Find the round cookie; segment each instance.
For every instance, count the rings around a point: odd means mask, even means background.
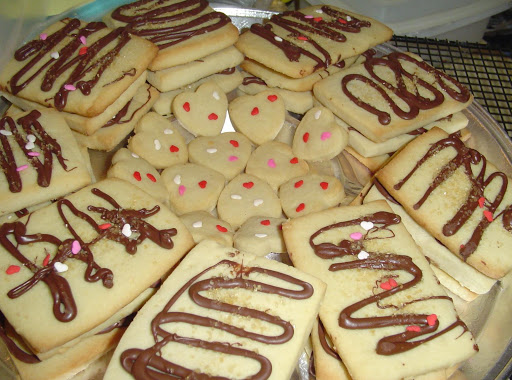
[[[195,211],[180,216],[180,218],[191,234],[196,244],[203,240],[207,239],[216,241],[220,244],[227,246],[233,246],[233,238],[234,230],[230,224],[217,218],[205,211]]]
[[[251,142],[242,134],[237,132],[227,132],[217,136],[209,137],[208,136],[198,137],[190,142],[188,146],[190,162],[200,164],[215,170],[223,174],[227,180],[230,180],[240,173],[244,170],[252,150]]]
[[[170,205],[174,212],[179,215],[194,211],[202,210],[210,212],[215,208],[219,195],[224,187],[225,179],[223,175],[209,168],[197,164],[189,163],[175,165],[164,170],[161,175],[163,181],[168,190],[169,194]]]
[[[328,160],[334,158],[344,149],[348,142],[348,136],[347,132],[337,125],[333,114],[328,108],[321,106],[317,106],[308,111],[301,120],[295,132],[292,145],[293,152],[296,156],[305,160],[316,161]]]
[[[245,221],[242,226],[238,229],[233,238],[234,247],[240,250],[252,253],[259,256],[264,256],[270,253],[280,253],[287,252],[282,233],[282,223],[287,220],[283,218],[277,218],[254,216]]]
[[[231,224],[234,228],[238,228],[248,219],[253,216],[280,217],[282,214],[280,201],[276,194],[272,189],[269,184],[257,177],[246,173],[242,173],[231,180],[225,187],[221,193],[217,205],[217,212],[220,218]]]
[[[169,204],[168,199],[168,191],[158,171],[144,159],[133,153],[128,148],[122,148],[113,155],[111,166],[108,170],[106,176],[109,178],[113,177],[124,180],[138,187],[150,195],[155,199],[165,204]]]
[[[195,136],[214,136],[220,134],[225,121],[228,107],[228,102],[227,97],[223,90],[213,81],[209,81],[199,86],[195,92],[186,91],[179,94],[175,97],[172,103],[172,112],[183,127]]]
[[[298,158],[294,155],[290,146],[284,143],[275,141],[271,141],[261,145],[253,151],[246,165],[246,173],[259,177],[269,183],[273,190],[277,191],[280,185],[292,178],[306,174],[309,170],[309,165],[303,160]]]
[[[332,176],[316,174],[308,174],[290,180],[282,185],[279,190],[279,195],[283,210],[287,217],[293,218],[319,211],[339,205],[345,196],[344,188],[342,184],[336,177]]]
[[[146,160],[157,169],[163,169],[172,165],[186,163],[189,155],[185,140],[170,120],[154,112],[149,112],[141,118],[134,130],[135,134],[130,139],[127,146],[130,150]]]
[[[272,140],[276,137],[282,127],[285,120],[286,112],[283,99],[274,90],[267,90],[254,95],[242,95],[232,100],[228,107],[230,120],[235,129],[249,138],[254,144],[259,145]]]

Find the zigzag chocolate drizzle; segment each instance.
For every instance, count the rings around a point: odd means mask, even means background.
[[[226,379],[220,376],[212,377],[206,374],[197,372],[198,368],[187,368],[164,358],[160,355],[160,351],[169,343],[173,342],[235,356],[247,357],[259,362],[261,370],[247,378],[254,379],[267,379],[272,372],[271,362],[265,357],[255,352],[225,342],[205,341],[200,339],[181,336],[175,333],[170,333],[162,326],[179,322],[208,327],[225,331],[233,335],[238,336],[267,344],[282,344],[288,341],[293,337],[294,329],[291,323],[280,318],[263,311],[235,305],[208,298],[200,294],[209,290],[226,289],[243,289],[277,295],[294,299],[306,299],[312,296],[314,290],[310,284],[285,274],[260,267],[246,267],[236,262],[229,260],[224,260],[204,270],[193,277],[171,297],[169,301],[151,322],[151,330],[156,344],[143,350],[134,348],[126,350],[121,355],[122,366],[137,379],[205,378]],[[237,315],[245,316],[270,323],[281,328],[283,332],[276,336],[269,336],[247,331],[242,328],[208,317],[172,310],[174,305],[181,296],[189,296],[198,307],[205,309],[216,310]],[[278,287],[250,279],[250,273],[263,274],[300,287],[300,291]],[[220,266],[227,266],[235,277],[204,277],[211,271]]]
[[[411,257],[392,253],[384,253],[368,252],[369,257],[365,259],[359,259],[335,263],[330,265],[329,270],[334,272],[354,269],[383,270],[391,272],[396,271],[405,271],[411,275],[412,279],[388,290],[380,292],[346,307],[340,313],[338,321],[340,327],[348,329],[371,329],[392,326],[420,326],[420,331],[407,331],[380,339],[376,347],[376,352],[381,355],[391,355],[407,351],[448,332],[458,326],[463,327],[464,331],[468,330],[465,324],[459,319],[444,329],[437,332],[440,322],[436,319],[435,323],[429,324],[426,314],[394,314],[389,316],[358,318],[351,315],[371,304],[377,304],[382,300],[395,294],[411,288],[421,281],[423,273],[419,267],[414,264]],[[341,258],[345,256],[357,256],[363,249],[365,240],[393,238],[394,234],[388,227],[401,222],[400,217],[395,214],[381,211],[355,219],[326,226],[317,231],[310,237],[309,242],[316,255],[324,259]],[[366,232],[362,239],[354,241],[342,240],[337,244],[329,243],[315,243],[314,239],[326,232],[335,229],[359,225],[362,222],[372,222],[375,226]],[[374,233],[383,230],[391,232],[390,237],[369,237]],[[439,296],[424,298],[418,301],[436,298],[450,300],[450,297]],[[422,339],[417,338],[431,333],[435,333]]]
[[[139,210],[123,209],[111,196],[94,187],[90,192],[114,206],[111,210],[104,207],[88,206],[88,211],[99,213],[101,218],[109,224],[109,228],[103,228],[88,214],[79,210],[67,198],[56,201],[57,208],[62,221],[68,230],[72,237],[64,240],[50,234],[35,233],[27,235],[27,226],[30,221],[30,216],[25,224],[19,221],[4,224],[0,226],[0,243],[12,256],[33,273],[32,277],[8,292],[8,298],[16,298],[21,296],[41,281],[47,285],[53,298],[53,311],[56,318],[63,323],[73,320],[77,314],[77,310],[72,291],[67,280],[58,273],[54,266],[56,262],[63,263],[68,260],[75,259],[84,262],[87,266],[83,279],[88,282],[94,282],[101,281],[106,288],[111,288],[114,284],[114,276],[110,269],[101,267],[95,262],[93,252],[94,244],[103,239],[112,240],[124,245],[128,253],[132,254],[136,253],[137,248],[145,239],[149,239],[163,248],[172,249],[174,245],[172,239],[177,233],[176,229],[159,230],[143,220],[159,212],[159,205],[150,210],[143,209]],[[48,243],[55,246],[55,254],[48,262],[40,266],[26,258],[19,250],[19,246],[28,245],[33,245],[37,243]],[[74,229],[64,210],[65,209],[76,217],[87,223],[97,232],[97,236],[89,242],[84,242]],[[122,227],[129,223],[134,237],[126,237],[122,232]],[[77,254],[72,252],[72,246],[75,239],[80,245],[80,250]]]

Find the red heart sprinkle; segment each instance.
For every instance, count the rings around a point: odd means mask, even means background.
[[[106,224],[102,224],[97,227],[102,230],[103,230],[107,229],[111,227],[111,224],[109,223],[104,223]]]
[[[406,329],[407,331],[416,332],[421,332],[421,328],[420,327],[415,325],[410,325],[412,326],[407,326]]]
[[[398,285],[396,281],[393,279],[391,278],[387,280],[389,281],[384,282],[380,284],[380,287],[385,290],[390,290],[397,286]]]
[[[309,39],[307,37],[303,36],[299,36],[297,37],[299,40],[306,41]]]
[[[388,281],[391,287],[393,288],[397,286],[398,285],[396,281],[392,278],[391,277]]]
[[[329,185],[328,182],[321,182],[320,184],[321,188],[325,190],[327,189]]]
[[[223,232],[223,233],[228,231],[227,228],[224,227],[220,225],[216,225],[217,230],[221,232]]]
[[[436,314],[432,314],[428,316],[427,317],[427,322],[429,326],[431,326],[435,325],[435,324],[437,320],[437,316]]]
[[[47,254],[44,260],[43,261],[43,266],[47,266],[50,260],[50,254]]]
[[[171,145],[169,149],[170,149],[170,152],[178,152],[180,150],[177,146],[173,145]]]
[[[343,24],[347,24],[347,21],[343,19],[339,18],[341,19],[338,19],[339,22]]]
[[[251,112],[251,115],[254,116],[258,114],[259,112],[259,111],[258,107],[254,107]]]
[[[300,212],[304,210],[305,209],[305,205],[306,204],[302,203],[298,205],[296,209],[296,212]]]
[[[191,108],[190,109],[190,104],[189,102],[185,102],[183,105],[183,109],[187,112],[189,112]]]
[[[141,179],[141,175],[140,172],[136,171],[133,173],[133,177],[138,181],[141,181],[142,177]]]
[[[292,164],[296,164],[298,163],[298,159],[299,158],[295,157],[291,159],[290,162]]]
[[[318,22],[322,20],[322,17],[317,17],[313,19],[315,22]]]
[[[279,230],[282,230],[283,228],[282,224],[281,224],[278,226]]]
[[[306,133],[305,132],[303,136],[303,140],[306,144],[309,138],[309,133],[307,132]]]
[[[150,179],[152,182],[156,182],[156,179],[152,174],[148,173],[146,175],[148,179]]]
[[[272,102],[276,101],[278,97],[276,96],[278,95],[270,95],[266,98],[271,102]]]
[[[493,216],[492,212],[491,212],[488,210],[484,210],[483,213],[486,218],[489,222],[492,222],[493,220]]]
[[[208,119],[211,120],[216,120],[218,119],[218,115],[214,113],[212,113],[208,115]]]
[[[465,245],[463,244],[461,244],[460,247],[460,249],[464,249]]]
[[[11,275],[19,272],[21,268],[17,265],[10,265],[6,270],[6,274]]]
[[[203,180],[198,183],[199,187],[203,188],[204,189],[206,187],[207,183],[207,181]]]
[[[244,184],[243,182],[243,187],[247,188],[248,189],[252,188],[254,184],[253,182],[245,182]]]
[[[480,197],[478,201],[480,209],[481,208],[483,208],[485,203],[485,199],[484,197]]]
[[[303,180],[298,180],[300,181],[295,182],[294,187],[297,188],[301,187],[303,184]]]
[[[270,225],[270,221],[267,219],[265,220],[263,220],[259,223],[266,226]]]
[[[87,48],[88,47],[85,46],[81,47],[78,54],[81,55],[85,55],[87,52]]]
[[[230,140],[230,144],[234,147],[239,147],[239,145],[238,141],[234,140]]]

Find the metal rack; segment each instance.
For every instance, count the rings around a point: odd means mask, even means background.
[[[435,67],[442,70],[468,87],[474,95],[475,100],[483,106],[501,125],[512,140],[512,51],[493,49],[484,44],[411,37],[394,36],[391,42],[394,46],[417,54]]]

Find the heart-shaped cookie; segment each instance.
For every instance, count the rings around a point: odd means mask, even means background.
[[[242,133],[250,139],[254,144],[259,145],[274,139],[282,128],[286,114],[284,102],[279,94],[271,90],[263,91],[255,95],[243,95],[236,98],[229,104],[229,115],[231,122],[236,130]]]
[[[222,173],[229,181],[244,170],[252,150],[251,142],[242,134],[237,132],[227,132],[217,136],[209,137],[208,136],[198,137],[190,142],[188,146],[190,162],[200,164]]]
[[[287,220],[283,218],[277,218],[254,216],[245,221],[242,226],[238,229],[233,238],[234,247],[240,250],[250,252],[259,256],[264,256],[270,253],[281,253],[286,252],[286,248],[283,237],[281,225]]]
[[[335,121],[333,113],[325,107],[319,106],[313,108],[306,113],[300,122],[295,132],[292,145],[293,152],[296,156],[305,160],[316,161],[322,161],[331,159],[337,156],[345,147],[348,141],[348,135]]]
[[[141,118],[134,131],[135,133],[130,139],[128,143],[128,148],[133,152],[146,160],[157,169],[162,169],[177,164],[186,163],[188,160],[188,149],[184,138],[170,120],[154,112],[149,112]]]
[[[195,92],[186,91],[179,94],[175,97],[172,103],[172,112],[183,127],[195,136],[216,136],[220,133],[224,124],[228,107],[228,103],[226,95],[220,87],[211,80],[198,87]]]

